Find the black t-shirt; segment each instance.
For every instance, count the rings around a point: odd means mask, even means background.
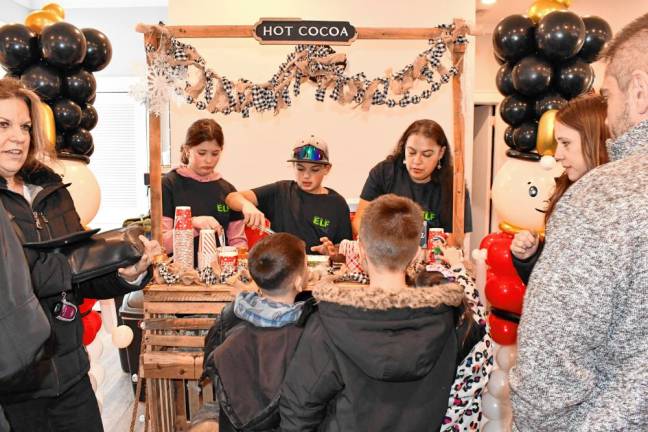
[[[302,191],[295,181],[281,181],[253,189],[258,201],[258,207],[271,222],[273,231],[291,233],[305,241],[307,253],[311,253],[310,247],[320,245],[320,237],[328,237],[334,244],[338,244],[344,239],[352,239],[352,235],[349,208],[344,198],[332,189],[327,188],[329,194],[312,194]]]
[[[192,216],[212,216],[221,224],[227,236],[227,229],[230,222],[243,219],[243,215],[239,212],[232,211],[225,203],[225,199],[228,194],[236,191],[234,186],[222,178],[214,181],[206,182],[200,182],[191,178],[182,176],[174,170],[165,175],[162,181],[163,216],[174,219],[176,206],[191,206]],[[197,253],[198,237],[194,237],[194,252]]]
[[[393,161],[385,160],[373,167],[366,181],[361,194],[361,198],[367,201],[371,201],[382,195],[391,193],[412,199],[424,209],[424,219],[427,223],[428,228],[443,228],[445,232],[452,232],[452,220],[441,220],[441,207],[446,206],[452,207],[452,197],[443,197],[441,184],[434,180],[422,184],[413,182],[404,164]],[[472,232],[471,208],[468,190],[466,190],[465,199],[464,232]]]

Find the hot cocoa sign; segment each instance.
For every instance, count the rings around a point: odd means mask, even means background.
[[[357,36],[356,28],[348,22],[336,21],[318,21],[294,19],[267,19],[263,18],[254,27],[255,40],[256,39],[263,44],[295,44],[299,43],[320,44],[330,44],[347,45],[354,41]]]

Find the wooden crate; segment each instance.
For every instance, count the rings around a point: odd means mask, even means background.
[[[211,326],[215,318],[226,304],[233,300],[233,294],[230,287],[222,285],[205,286],[201,285],[165,285],[151,284],[144,291],[143,348],[140,357],[140,375],[144,380],[147,395],[146,402],[149,415],[149,430],[159,432],[186,431],[193,416],[203,403],[214,400],[211,386],[201,393],[197,381],[202,372],[204,334]]]

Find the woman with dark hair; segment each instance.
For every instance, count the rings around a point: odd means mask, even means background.
[[[224,179],[215,169],[220,159],[224,146],[224,136],[221,126],[212,119],[201,119],[194,122],[187,131],[186,138],[181,150],[181,160],[183,165],[171,171],[164,176],[162,183],[163,219],[163,245],[169,253],[173,250],[173,224],[176,206],[190,206],[192,213],[192,224],[194,228],[194,250],[196,255],[198,248],[198,233],[200,229],[212,229],[225,235],[226,243],[231,246],[247,247],[242,213],[231,211],[224,200],[228,194],[236,191],[235,187]]]
[[[414,122],[405,130],[392,154],[372,168],[363,188],[353,225],[354,233],[358,232],[363,213],[369,202],[382,195],[390,193],[410,198],[422,207],[424,219],[428,228],[442,228],[447,232],[452,232],[453,188],[453,165],[451,151],[445,134],[441,126],[433,120],[423,119]],[[466,233],[472,231],[470,199],[466,191],[464,224]]]
[[[556,187],[549,201],[545,215],[545,223],[549,220],[559,200],[570,186],[591,170],[609,161],[606,146],[606,140],[611,136],[605,123],[607,106],[604,98],[598,95],[586,95],[572,100],[559,110],[555,119],[554,136],[557,143],[555,158],[565,169],[564,173],[556,179]],[[527,231],[522,231],[516,234],[511,244],[511,250],[515,267],[523,282],[527,283],[531,272],[541,252],[543,245],[540,241],[538,234]]]
[[[18,432],[47,431],[88,431],[97,432],[103,430],[99,408],[88,374],[90,363],[87,351],[83,345],[81,317],[78,308],[85,298],[108,299],[143,288],[152,276],[149,266],[154,256],[160,253],[158,243],[140,236],[145,248],[142,258],[135,264],[81,283],[73,283],[70,266],[64,255],[57,250],[22,248],[29,270],[31,287],[50,323],[51,333],[33,364],[0,385],[0,401],[12,431]],[[0,199],[9,216],[13,230],[24,244],[59,239],[84,230],[70,194],[61,177],[41,162],[47,153],[43,116],[40,112],[38,97],[15,79],[3,78],[0,82]],[[34,337],[26,316],[23,328],[0,326],[0,331],[14,331],[16,335],[26,338]],[[0,294],[3,299],[12,297],[14,285],[20,282],[17,274],[13,274],[8,284],[0,285]],[[4,266],[9,262],[7,254],[3,254]],[[0,346],[0,350],[11,350],[12,346]]]

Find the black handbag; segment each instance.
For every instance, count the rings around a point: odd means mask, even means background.
[[[35,296],[32,286],[29,267],[22,249],[20,241],[8,214],[0,200],[0,293],[2,297],[0,301],[0,386],[3,381],[9,381],[24,371],[37,360],[42,347],[49,337],[51,332],[50,323],[38,300]]]
[[[47,241],[24,243],[24,247],[52,252],[58,252],[66,257],[71,271],[72,283],[79,283],[114,272],[119,268],[127,267],[138,262],[142,257],[144,249],[142,242],[137,238],[144,232],[141,227],[132,225],[127,227],[98,233],[98,229],[87,231],[82,231]]]

